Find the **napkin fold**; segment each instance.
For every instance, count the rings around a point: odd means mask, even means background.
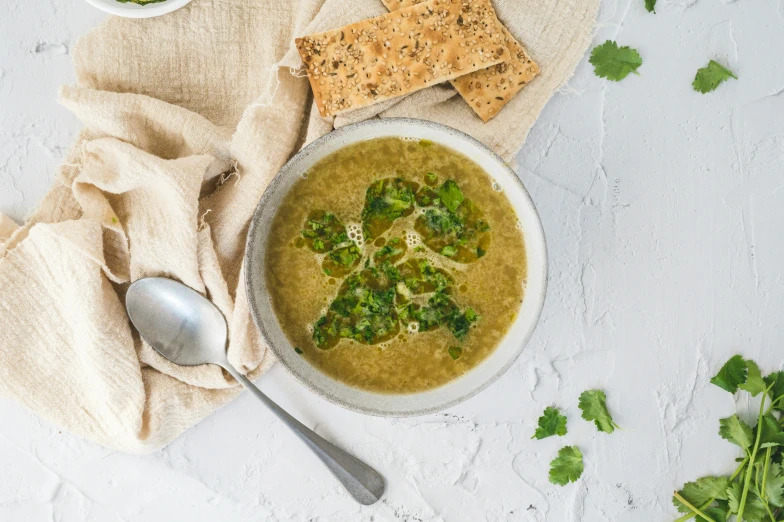
[[[127,452],[151,452],[163,446],[240,392],[238,385],[217,366],[179,367],[165,360],[141,340],[129,323],[123,304],[128,283],[143,276],[170,276],[207,295],[226,315],[229,325],[228,360],[251,378],[259,377],[274,361],[252,322],[244,289],[243,248],[250,218],[263,190],[288,158],[306,143],[338,127],[372,117],[416,117],[440,122],[469,133],[510,161],[550,96],[568,79],[590,43],[599,0],[493,0],[500,19],[540,65],[543,72],[488,123],[483,123],[449,85],[441,85],[326,121],[318,115],[292,39],[387,12],[378,0],[195,0],[185,8],[159,18],[141,20],[110,18],[81,39],[73,52],[78,84],[61,88],[60,101],[82,120],[84,127],[57,173],[54,185],[22,227],[0,213],[0,392],[63,428],[108,447]]]

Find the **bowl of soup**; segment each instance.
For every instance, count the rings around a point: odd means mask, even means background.
[[[247,239],[245,263],[246,287],[252,316],[264,340],[280,361],[300,382],[324,398],[352,410],[374,415],[409,416],[435,412],[466,400],[498,379],[517,359],[534,330],[543,306],[547,279],[547,255],[542,225],[530,196],[512,169],[487,147],[466,134],[443,125],[422,120],[393,118],[368,121],[338,129],[307,145],[283,167],[263,194],[253,217]]]

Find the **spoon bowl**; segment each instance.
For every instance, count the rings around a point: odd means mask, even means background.
[[[224,316],[212,303],[190,288],[171,279],[156,277],[151,277],[138,280],[130,286],[126,296],[126,305],[130,319],[146,340],[157,352],[170,361],[183,366],[191,366],[210,363],[222,366],[226,363],[226,342],[228,335],[227,323]]]

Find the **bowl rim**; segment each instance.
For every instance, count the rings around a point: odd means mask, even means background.
[[[156,17],[170,13],[190,3],[193,0],[166,0],[159,2],[142,6],[137,4],[114,1],[114,4],[103,0],[84,0],[89,4],[98,9],[112,15],[128,18],[135,18],[139,19]]]
[[[264,342],[287,371],[301,384],[321,398],[351,411],[373,416],[401,418],[425,415],[442,411],[470,399],[486,389],[504,375],[517,360],[527,345],[538,325],[545,304],[549,271],[549,260],[545,235],[541,218],[530,194],[517,174],[506,161],[482,142],[464,132],[440,123],[416,118],[391,117],[369,119],[333,130],[309,143],[289,158],[266,187],[252,215],[246,240],[244,258],[244,283],[252,319]],[[379,408],[352,403],[325,391],[305,378],[283,358],[279,356],[279,348],[275,346],[261,321],[251,281],[253,270],[253,247],[256,241],[263,239],[256,231],[259,225],[261,214],[271,196],[271,189],[283,179],[291,168],[327,141],[368,126],[377,126],[387,124],[405,124],[433,128],[472,143],[506,170],[535,216],[536,236],[541,240],[538,246],[542,257],[540,277],[541,292],[535,305],[530,329],[518,343],[514,351],[500,368],[482,383],[473,387],[454,398],[436,405],[400,411],[390,411]],[[405,395],[415,395],[419,392]]]

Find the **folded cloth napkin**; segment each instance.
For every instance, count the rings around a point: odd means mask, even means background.
[[[470,133],[510,160],[552,93],[568,79],[590,43],[599,0],[494,0],[499,17],[541,66],[542,73],[488,123],[483,123],[449,85],[441,85],[326,121],[315,110],[292,38],[335,27],[387,12],[379,0],[195,0],[185,8],[159,18],[140,20],[110,18],[81,39],[73,52],[78,85],[61,89],[61,100],[85,125],[57,176],[54,186],[22,227],[0,214],[0,392],[67,430],[111,448],[132,452],[148,452],[160,448],[241,391],[217,366],[180,367],[166,361],[142,341],[130,325],[123,305],[128,282],[149,275],[173,277],[208,296],[228,318],[230,336],[228,355],[231,363],[254,379],[269,367],[274,358],[261,341],[250,316],[243,283],[243,250],[249,219],[264,189],[286,160],[307,142],[340,126],[371,117],[407,116],[438,121]]]

